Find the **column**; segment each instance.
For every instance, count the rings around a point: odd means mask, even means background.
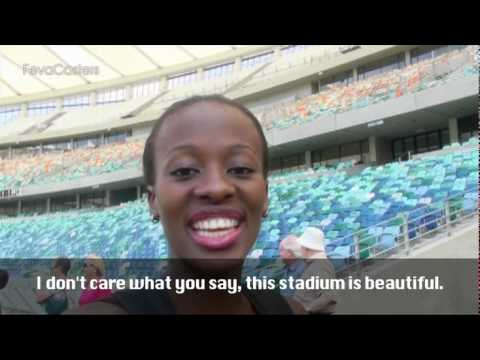
[[[58,112],[62,111],[63,110],[63,106],[64,98],[62,97],[63,98],[58,98],[56,101],[56,107],[55,111]]]
[[[308,149],[305,153],[305,163],[307,168],[312,168],[312,166],[311,151],[309,150]]]
[[[202,81],[204,78],[204,69],[202,68],[198,68],[197,71],[197,81]]]
[[[141,187],[140,185],[136,187],[137,193],[137,200],[141,199]]]
[[[131,100],[133,97],[133,88],[132,84],[128,84],[128,86],[127,84],[125,88],[126,90],[126,101]]]
[[[22,103],[20,107],[20,117],[27,117],[28,115],[27,103]]]
[[[111,203],[111,190],[106,190],[106,207],[110,207]]]
[[[353,78],[354,82],[357,82],[358,80],[358,68],[356,67],[354,68],[353,69]]]
[[[80,209],[80,195],[78,192],[76,195],[76,208],[79,209]]]
[[[46,201],[46,213],[50,213],[51,203],[51,198],[47,198]]]
[[[459,142],[458,123],[458,119],[456,118],[450,118],[449,121],[449,128],[450,142],[451,144],[456,142],[457,143]]]
[[[405,60],[406,66],[412,65],[411,64],[411,51],[409,50],[408,49],[405,53]]]
[[[372,135],[370,136],[369,137],[369,145],[370,161],[374,163],[378,162],[377,161],[377,152],[376,141],[376,137]]]
[[[277,47],[275,47],[273,57],[274,57],[274,61],[275,61],[281,58],[281,50],[279,46]]]
[[[168,83],[167,78],[168,77],[164,76],[160,78],[160,91],[164,91],[168,89]]]
[[[17,216],[20,216],[21,215],[22,201],[23,200],[18,200],[17,212]]]
[[[92,91],[90,94],[90,106],[96,106],[96,95],[97,95],[96,91]]]
[[[234,73],[237,72],[241,71],[241,59],[240,57],[236,57],[235,59],[234,66]]]

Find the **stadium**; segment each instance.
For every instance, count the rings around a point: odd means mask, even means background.
[[[172,103],[196,95],[219,94],[245,105],[260,120],[269,146],[269,210],[250,256],[261,259],[279,258],[279,241],[290,234],[300,236],[308,226],[318,226],[324,233],[326,254],[337,270],[377,258],[478,258],[478,45],[211,45],[85,46],[50,45],[12,46],[0,45],[0,259],[50,259],[62,256],[79,259],[94,253],[104,259],[167,259],[169,251],[161,225],[151,222],[142,170],[142,153],[153,124]],[[3,310],[24,313],[39,312],[37,304],[22,297],[13,284],[0,293]]]

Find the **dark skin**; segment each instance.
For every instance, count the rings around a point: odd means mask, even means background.
[[[155,144],[155,184],[149,188],[149,203],[152,213],[159,216],[169,241],[171,258],[194,259],[218,259],[223,258],[244,259],[254,242],[260,227],[261,219],[268,207],[267,182],[263,175],[261,140],[250,119],[237,109],[217,103],[199,103],[182,110],[168,118],[159,131]],[[191,240],[187,230],[188,219],[195,211],[217,207],[234,209],[245,215],[244,231],[235,246],[225,250],[212,252],[198,246]]]
[[[169,242],[170,258],[184,260],[175,262],[175,268],[171,270],[172,275],[193,278],[207,276],[239,279],[246,255],[254,244],[260,228],[262,216],[268,209],[268,184],[263,172],[262,143],[259,135],[251,120],[238,109],[216,102],[201,102],[180,110],[166,119],[155,139],[155,183],[147,187],[150,210],[153,215],[159,217]],[[233,209],[243,215],[239,239],[234,245],[225,249],[213,251],[200,246],[192,240],[187,224],[193,213],[200,210],[219,209]],[[190,292],[186,295],[179,295],[171,290],[170,297],[178,314],[254,314],[255,310],[243,294],[230,295],[225,292],[215,291]],[[304,313],[303,308],[293,300],[287,300],[295,313]],[[115,306],[106,304],[96,310],[103,311]],[[89,312],[86,305],[81,313]],[[122,313],[118,308],[110,312]]]

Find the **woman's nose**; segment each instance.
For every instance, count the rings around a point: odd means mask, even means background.
[[[233,196],[235,190],[227,174],[222,170],[219,169],[206,172],[201,178],[201,183],[199,183],[194,192],[196,196],[200,197],[201,199],[208,200],[215,202],[220,202]]]

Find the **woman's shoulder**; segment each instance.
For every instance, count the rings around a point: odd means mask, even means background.
[[[117,305],[111,303],[100,301],[91,303],[68,310],[63,313],[65,315],[126,315],[127,313],[123,308]]]
[[[139,293],[133,298],[131,292],[125,292],[122,297],[109,298],[87,304],[64,312],[67,315],[125,315],[131,313],[159,313],[158,309],[154,308],[143,301],[139,302],[132,302],[129,300],[139,300]],[[249,299],[253,302],[258,314],[282,314],[305,315],[307,313],[301,304],[293,298],[284,297],[277,293],[274,294],[266,292],[258,292],[254,291],[249,293]],[[171,313],[166,305],[161,308],[165,307],[161,313]],[[141,309],[135,309],[140,305]],[[127,311],[126,308],[130,308],[131,311]],[[124,301],[127,299],[130,303]]]

